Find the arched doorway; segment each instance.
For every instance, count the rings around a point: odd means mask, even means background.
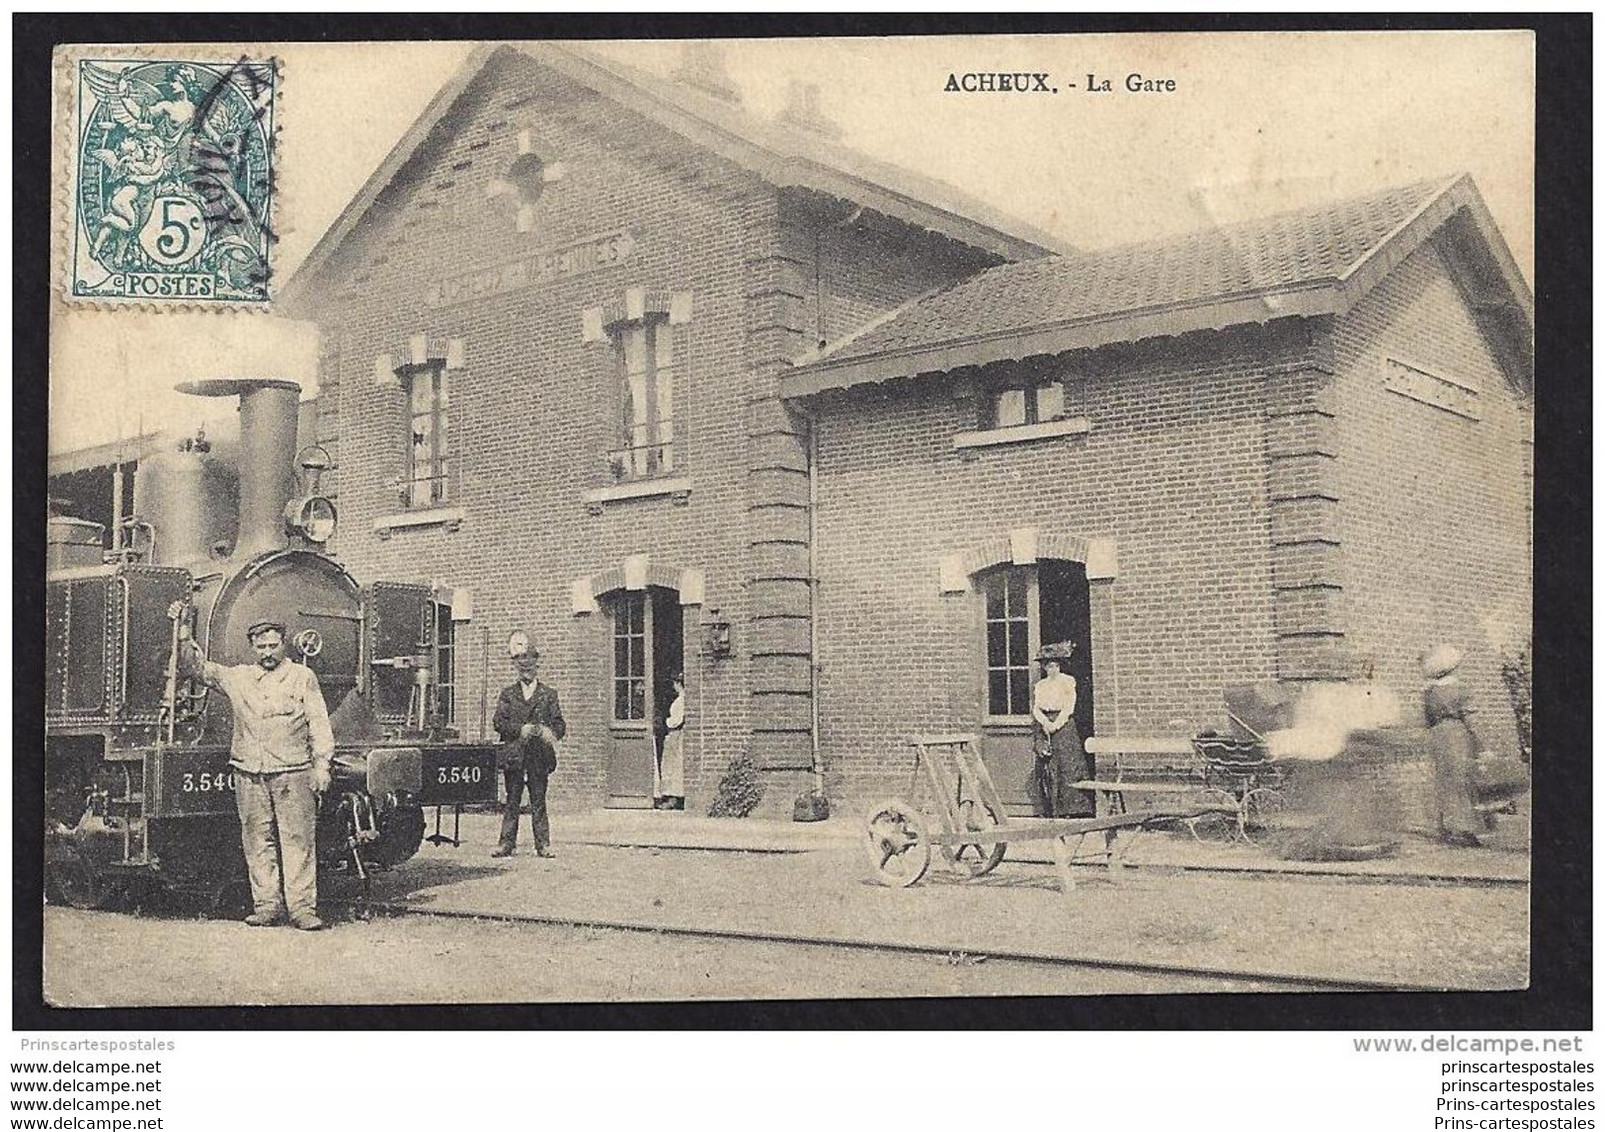
[[[654,766],[659,726],[673,697],[671,677],[684,671],[684,613],[677,590],[650,584],[640,589],[616,589],[601,596],[600,604],[610,621],[611,643],[609,666],[609,729],[607,775],[607,806],[617,808],[651,808],[653,800]]]
[[[1044,559],[1025,565],[1005,564],[979,572],[973,580],[980,607],[981,658],[982,756],[1010,813],[1024,815],[1040,812],[1030,710],[1031,690],[1039,674],[1033,658],[1043,644],[1070,640],[1076,647],[1068,669],[1077,682],[1076,726],[1084,739],[1093,734],[1095,681],[1093,667],[1090,589],[1084,562],[1056,559]]]

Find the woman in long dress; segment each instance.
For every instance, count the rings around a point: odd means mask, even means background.
[[[1042,647],[1037,658],[1043,667],[1044,677],[1034,685],[1032,696],[1032,714],[1037,733],[1037,747],[1047,817],[1087,816],[1094,813],[1094,799],[1090,791],[1072,789],[1070,784],[1090,777],[1090,765],[1074,718],[1077,696],[1077,682],[1065,670],[1074,646],[1069,641]]]
[[[667,710],[663,725],[664,729],[654,775],[654,808],[684,810],[684,786],[683,781],[684,761],[683,732],[685,721],[685,690],[684,677],[678,674],[672,678],[673,698]]]
[[[1472,713],[1469,690],[1456,675],[1463,655],[1453,647],[1442,644],[1422,657],[1423,674],[1427,682],[1424,692],[1424,708],[1433,767],[1434,807],[1439,837],[1448,844],[1465,847],[1480,845],[1478,835],[1486,826],[1475,806],[1473,771],[1478,742],[1468,720]]]

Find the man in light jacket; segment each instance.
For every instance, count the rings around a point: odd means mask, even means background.
[[[193,642],[186,619],[179,618],[180,666],[229,698],[233,719],[231,758],[242,841],[255,907],[243,922],[256,928],[288,921],[299,930],[316,931],[326,926],[317,914],[316,845],[317,796],[329,789],[334,742],[325,702],[316,676],[308,666],[290,661],[285,650],[285,626],[273,621],[256,622],[246,632],[256,657],[255,664],[223,665],[207,660]]]

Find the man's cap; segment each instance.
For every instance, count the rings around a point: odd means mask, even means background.
[[[531,641],[529,636],[524,630],[514,630],[508,638],[508,654],[510,659],[518,659],[523,658],[538,659],[539,653]]]
[[[272,620],[261,620],[250,625],[246,631],[247,639],[253,641],[257,636],[269,631],[275,631],[282,637],[286,636],[286,627],[283,623]]]

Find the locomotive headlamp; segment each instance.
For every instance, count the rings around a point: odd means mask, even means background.
[[[286,507],[285,522],[288,531],[318,545],[326,543],[335,532],[337,524],[337,513],[333,502],[326,497],[311,495],[294,500]]]
[[[322,473],[331,466],[332,460],[327,450],[319,445],[310,445],[297,453],[296,462],[302,473],[302,496],[291,500],[286,507],[284,516],[286,531],[315,544],[325,544],[335,532],[337,524],[337,512],[331,500],[319,494],[319,481]]]

